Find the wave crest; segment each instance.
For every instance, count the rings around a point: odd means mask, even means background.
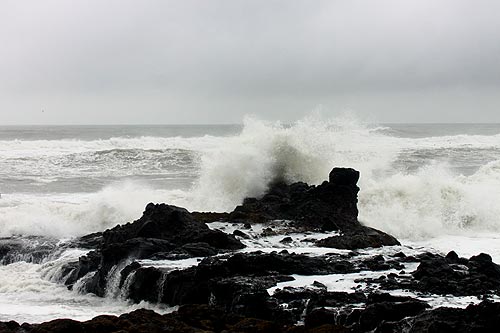
[[[317,184],[325,180],[333,166],[343,166],[354,167],[367,174],[371,174],[376,170],[388,166],[392,160],[394,152],[389,144],[381,151],[382,141],[387,141],[387,137],[374,133],[367,127],[348,119],[339,119],[327,120],[311,117],[290,125],[260,121],[253,118],[246,118],[242,132],[239,136],[227,139],[223,146],[205,154],[202,158],[200,177],[195,188],[196,205],[201,209],[210,210],[231,210],[247,196],[258,196],[264,193],[268,185],[274,180],[283,180],[289,182],[300,181]]]

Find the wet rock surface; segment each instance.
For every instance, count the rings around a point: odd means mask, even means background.
[[[376,248],[386,246],[400,245],[399,241],[392,236],[372,228],[365,227],[338,236],[334,236],[323,239],[316,242],[317,246],[341,249],[349,249],[351,250],[363,248]]]
[[[394,274],[382,281],[367,280],[367,281],[380,283],[382,287],[388,290],[395,289],[404,289],[428,293],[444,295],[466,296],[470,295],[479,296],[500,294],[500,266],[494,263],[488,254],[481,253],[468,259],[459,257],[453,250],[445,256],[431,253],[425,253],[411,260],[416,260],[419,264],[416,270],[409,276],[405,274]]]
[[[464,309],[458,309],[442,307],[430,310],[424,302],[409,299],[397,301],[396,300],[371,303],[363,309],[356,309],[347,314],[323,307],[314,309],[306,315],[304,325],[283,324],[273,318],[269,320],[236,314],[214,306],[199,304],[184,305],[172,313],[161,315],[150,310],[141,309],[119,316],[102,315],[87,321],[81,322],[68,319],[59,319],[39,324],[20,324],[13,321],[0,323],[0,331],[7,333],[44,333],[55,332],[59,333],[78,332],[193,332],[284,332],[296,333],[303,332],[410,332],[497,332],[500,321],[500,303],[483,302],[477,305],[471,305]]]
[[[345,249],[353,249],[400,244],[395,238],[380,231],[361,225],[357,219],[357,194],[359,190],[356,184],[360,173],[354,169],[334,168],[329,176],[329,180],[318,186],[310,186],[304,183],[287,184],[283,182],[275,182],[261,199],[248,198],[231,213],[191,213],[182,208],[163,204],[148,204],[141,218],[135,222],[117,226],[102,233],[96,233],[85,236],[73,241],[68,246],[93,249],[90,253],[83,257],[76,263],[69,263],[64,270],[64,281],[70,288],[79,280],[86,277],[80,290],[102,296],[109,292],[108,281],[111,275],[118,275],[123,268],[136,259],[171,260],[213,256],[225,252],[241,249],[245,246],[237,239],[249,239],[247,233],[236,229],[232,234],[210,229],[204,222],[220,220],[238,224],[245,230],[251,228],[254,223],[280,220],[287,221],[286,228],[297,232],[312,231],[320,232],[337,231],[337,235],[317,242],[317,246]],[[296,263],[287,274],[301,274],[309,264]],[[261,233],[263,237],[277,235],[276,231],[267,226]],[[290,236],[281,238],[284,244],[291,244],[293,240]],[[250,269],[247,274],[255,274]]]
[[[65,282],[69,287],[86,275],[94,271],[93,275],[89,277],[83,287],[84,291],[94,293],[99,296],[104,296],[107,290],[108,276],[110,272],[136,259],[153,258],[157,259],[168,258],[184,258],[215,255],[220,252],[240,249],[245,246],[233,236],[217,230],[212,230],[205,224],[195,220],[187,210],[177,207],[164,204],[148,204],[141,218],[135,222],[117,226],[102,233],[101,235],[97,234],[77,240],[74,244],[80,244],[90,238],[92,244],[98,245],[96,249],[80,259],[78,263],[68,265],[69,274],[65,278]]]
[[[139,310],[119,316],[100,316],[85,322],[63,319],[37,324],[0,323],[0,332],[402,332],[488,332],[500,326],[500,305],[487,301],[463,309],[435,308],[417,296],[442,295],[473,296],[488,300],[500,293],[500,269],[486,253],[465,259],[452,252],[445,256],[433,253],[424,253],[400,246],[395,238],[378,230],[364,226],[357,219],[358,172],[352,169],[334,168],[325,182],[317,186],[310,186],[302,182],[291,184],[275,181],[261,198],[248,198],[231,213],[191,213],[182,208],[163,204],[148,204],[141,219],[98,233],[93,233],[67,243],[60,248],[87,249],[87,253],[76,261],[66,263],[60,270],[60,282],[79,291],[110,297],[122,297],[134,303],[147,302],[181,307],[172,313],[162,315],[148,310]],[[9,260],[24,247],[18,243],[0,243],[0,260]],[[48,242],[40,245],[40,261],[56,250],[55,244]],[[259,251],[252,247],[258,244],[270,244],[279,248],[275,251]],[[380,251],[387,246],[394,246],[394,252]],[[335,291],[337,281],[348,284]]]

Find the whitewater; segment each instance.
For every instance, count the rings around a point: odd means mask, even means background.
[[[395,235],[405,246],[446,252],[453,249],[462,257],[486,251],[496,262],[500,260],[500,124],[372,124],[348,117],[330,119],[313,116],[290,124],[247,118],[242,125],[184,126],[42,126],[0,127],[0,238],[9,239],[24,236],[41,236],[62,241],[138,219],[148,202],[164,202],[185,207],[193,211],[230,211],[246,197],[263,195],[270,181],[278,179],[319,184],[334,166],[355,168],[361,172],[358,209],[360,222]],[[83,254],[78,250],[71,250],[40,262],[21,261],[0,267],[0,319],[37,322],[60,317],[87,319],[102,313],[114,314],[145,306],[163,312],[172,310],[149,304],[130,305],[119,297],[100,298],[71,291],[54,282],[61,262],[74,260]]]

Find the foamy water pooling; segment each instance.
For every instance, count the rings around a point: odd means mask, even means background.
[[[405,244],[422,250],[429,249],[445,253],[453,249],[463,256],[486,252],[492,254],[494,260],[500,261],[500,252],[497,240],[500,230],[500,125],[486,125],[465,127],[458,125],[403,125],[371,126],[348,119],[326,119],[308,118],[290,125],[247,119],[243,127],[109,127],[71,129],[57,128],[48,134],[41,128],[25,128],[7,133],[0,131],[0,193],[0,235],[6,237],[17,235],[37,235],[68,239],[138,219],[148,202],[165,202],[197,210],[230,211],[247,196],[260,196],[266,189],[269,181],[277,178],[319,184],[325,179],[333,166],[353,167],[361,171],[359,201],[360,221],[394,235]],[[67,316],[83,320],[94,314],[131,311],[132,306],[117,299],[98,299],[88,295],[81,298],[52,282],[39,264],[17,263],[0,267],[6,279],[0,285],[0,293],[5,304],[0,305],[2,318],[35,321]],[[301,253],[320,254],[324,250],[312,247],[297,233],[288,244],[280,243],[281,235],[247,241],[250,250],[270,251],[292,249]],[[25,311],[35,314],[30,318]]]

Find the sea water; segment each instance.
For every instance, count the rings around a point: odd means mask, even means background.
[[[352,167],[360,171],[359,218],[361,222],[394,235],[407,247],[445,252],[454,250],[464,257],[487,251],[500,263],[500,124],[369,124],[350,118],[328,119],[311,116],[289,125],[247,118],[243,125],[184,126],[0,126],[0,237],[43,236],[58,239],[67,239],[135,220],[140,217],[148,202],[163,202],[201,211],[230,211],[247,196],[258,196],[264,193],[270,181],[277,178],[318,184],[325,180],[333,166]],[[118,314],[145,306],[161,312],[171,310],[150,304],[131,305],[119,297],[100,298],[68,290],[51,278],[60,262],[74,260],[83,253],[74,250],[41,263],[19,262],[0,267],[0,319],[36,322],[62,317],[85,319],[104,313]]]

